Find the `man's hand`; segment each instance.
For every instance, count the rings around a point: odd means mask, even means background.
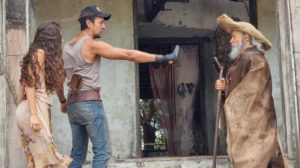
[[[224,90],[225,88],[225,79],[223,78],[216,80],[215,87],[215,89],[220,90]]]
[[[169,60],[168,61],[169,64],[173,64],[175,60],[176,61],[177,60],[179,51],[179,45],[176,45],[173,51],[170,56]]]
[[[67,112],[67,107],[66,100],[65,102],[61,103],[61,112],[66,114]]]

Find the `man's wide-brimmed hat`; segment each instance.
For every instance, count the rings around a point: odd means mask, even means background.
[[[248,34],[253,37],[261,43],[262,43],[263,46],[265,50],[271,49],[272,45],[268,39],[250,23],[246,22],[238,21],[240,22],[235,21],[229,17],[225,14],[223,14],[217,18],[217,22],[218,26],[225,30],[226,32],[230,33],[233,31],[239,31]]]

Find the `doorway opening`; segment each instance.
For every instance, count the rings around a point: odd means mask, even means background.
[[[147,64],[139,64],[140,94],[141,140],[142,157],[172,156],[182,156],[205,155],[210,153],[211,144],[208,142],[207,135],[209,127],[207,127],[207,118],[205,100],[206,93],[204,91],[206,87],[205,73],[207,73],[204,65],[206,60],[204,55],[206,44],[210,43],[210,39],[205,37],[203,38],[176,38],[148,39],[139,39],[139,49],[147,52],[159,54],[166,54],[171,52],[174,48],[175,44],[180,44],[180,49],[177,62],[174,64],[159,64],[155,63]],[[153,121],[149,122],[150,117],[145,117],[145,111],[148,116],[152,116]],[[148,125],[144,124],[148,121]]]

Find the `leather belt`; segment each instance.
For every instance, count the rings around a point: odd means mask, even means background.
[[[73,91],[69,92],[67,100],[67,104],[70,104],[83,101],[94,100],[100,100],[101,102],[101,98],[100,95],[99,90],[84,90],[82,91]]]

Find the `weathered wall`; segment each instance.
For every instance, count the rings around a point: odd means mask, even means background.
[[[6,80],[5,84],[6,88],[5,92],[6,104],[6,142],[10,142],[6,146],[6,166],[14,168],[19,167],[24,167],[25,163],[23,151],[21,147],[20,142],[19,131],[18,133],[15,117],[15,110],[17,102],[17,95],[19,80],[20,69],[19,64],[20,60],[27,50],[26,17],[26,5],[28,1],[18,0],[13,1],[6,1],[5,5],[6,9],[5,42],[5,48],[6,52],[5,59]]]
[[[258,28],[269,40],[272,44],[272,48],[264,54],[267,59],[271,70],[272,78],[272,85],[273,89],[272,92],[274,100],[276,110],[277,118],[277,124],[278,124],[281,141],[283,144],[284,149],[286,149],[286,131],[284,120],[284,112],[282,106],[283,106],[282,101],[282,79],[281,80],[279,57],[280,57],[279,50],[279,37],[278,28],[276,20],[276,11],[277,9],[276,0],[257,0],[258,24]]]
[[[243,4],[244,3],[238,3],[226,0],[210,1],[190,0],[189,3],[174,2],[170,2],[166,3],[165,7],[166,11],[160,11],[153,21],[152,23],[140,23],[138,29],[138,33],[139,37],[191,37],[212,36],[212,32],[209,31],[214,31],[216,26],[216,18],[223,13],[226,13],[230,16],[237,16],[243,20],[248,20],[247,13]],[[143,21],[143,12],[138,12],[140,20]],[[139,7],[140,8],[142,7],[143,3],[138,1]]]
[[[175,83],[175,91],[176,113],[176,119],[175,136],[176,140],[175,140],[177,147],[177,153],[181,156],[187,156],[195,154],[194,143],[200,143],[198,142],[194,142],[193,127],[193,123],[194,113],[196,110],[194,104],[195,100],[195,94],[201,94],[196,92],[196,87],[200,87],[198,83],[199,75],[199,46],[195,45],[181,45],[180,48],[179,56],[177,61],[174,65]],[[182,83],[186,84],[189,83],[193,83],[194,87],[191,93],[187,92],[183,95],[178,95],[178,88]]]
[[[280,45],[280,56],[282,80],[283,86],[282,84],[283,91],[284,89],[283,100],[285,113],[285,117],[287,140],[287,155],[289,159],[290,164],[295,165],[292,167],[299,167],[300,163],[300,157],[299,153],[300,149],[300,139],[299,114],[299,81],[300,77],[299,60],[299,32],[298,28],[300,24],[299,15],[299,2],[295,0],[279,1],[277,1],[278,7],[277,6],[278,16],[278,23],[280,39],[279,41]]]
[[[8,142],[7,147],[7,160],[9,167],[23,167],[25,163],[23,151],[21,147],[21,143],[19,134],[16,123],[15,116],[16,103],[14,97],[17,93],[18,89],[19,79],[20,70],[19,63],[26,49],[26,37],[24,29],[7,29],[7,47],[6,54],[7,52],[6,61],[6,69],[8,73],[6,74],[7,78],[6,83],[6,105],[7,115],[6,113],[7,130],[6,128],[7,133],[6,137]],[[18,162],[15,161],[17,158]]]
[[[6,110],[5,89],[1,89],[0,92],[0,107],[2,107],[2,109],[0,115],[0,133],[1,131],[0,138],[0,151],[4,151],[0,153],[0,167],[4,167],[5,165],[6,157],[5,152],[6,154],[6,138],[5,134],[6,116]],[[5,24],[5,19],[4,21],[5,13],[5,5],[2,4],[6,1],[0,0],[0,61],[0,86],[2,86],[2,88],[5,88],[4,60],[5,55],[4,50],[5,52],[4,41],[5,41],[4,38],[5,33],[3,32]]]
[[[300,1],[296,0],[290,0],[291,14],[291,16],[290,14],[292,24],[291,26],[293,45],[292,43],[294,57],[295,59],[295,64],[296,78],[296,82],[298,102],[299,104],[300,96],[300,28],[299,30],[300,24]],[[300,147],[300,137],[298,137],[298,144]],[[300,120],[299,111],[297,111],[295,112],[298,112],[298,120]],[[287,56],[289,56],[289,53],[287,53]],[[299,110],[299,106],[298,105],[298,110]],[[299,148],[298,150],[300,150]],[[298,129],[299,131],[299,128]],[[300,160],[300,157],[299,158]]]
[[[161,11],[154,20],[155,23],[159,23],[163,24],[167,26],[186,27],[191,28],[214,30],[215,28],[215,20],[220,14],[225,13],[229,15],[235,16],[239,16],[241,20],[248,20],[245,9],[242,3],[238,3],[230,1],[225,0],[217,1],[208,1],[190,0],[189,3],[182,3],[174,2],[166,3],[165,8],[170,10]]]
[[[112,61],[103,59],[101,63],[101,96],[103,100],[105,109],[109,122],[113,153],[113,158],[130,158],[136,156],[136,114],[137,108],[136,103],[137,95],[136,88],[138,88],[136,81],[136,64],[125,61]],[[134,48],[133,24],[133,13],[132,0],[112,0],[108,1],[102,0],[87,0],[83,1],[79,0],[74,1],[66,0],[36,0],[36,13],[37,25],[42,22],[48,20],[56,20],[63,26],[63,37],[66,43],[74,34],[79,33],[80,28],[77,20],[81,10],[88,5],[98,5],[104,11],[112,13],[112,17],[107,23],[107,29],[104,34],[102,40],[107,42],[117,47]],[[62,153],[69,154],[71,147],[71,137],[69,124],[66,115],[60,113],[58,101],[55,101],[52,111],[53,119],[52,118],[53,126],[54,136],[59,148],[62,152]],[[88,162],[92,161],[91,154],[88,157]],[[93,153],[90,149],[89,154]]]

